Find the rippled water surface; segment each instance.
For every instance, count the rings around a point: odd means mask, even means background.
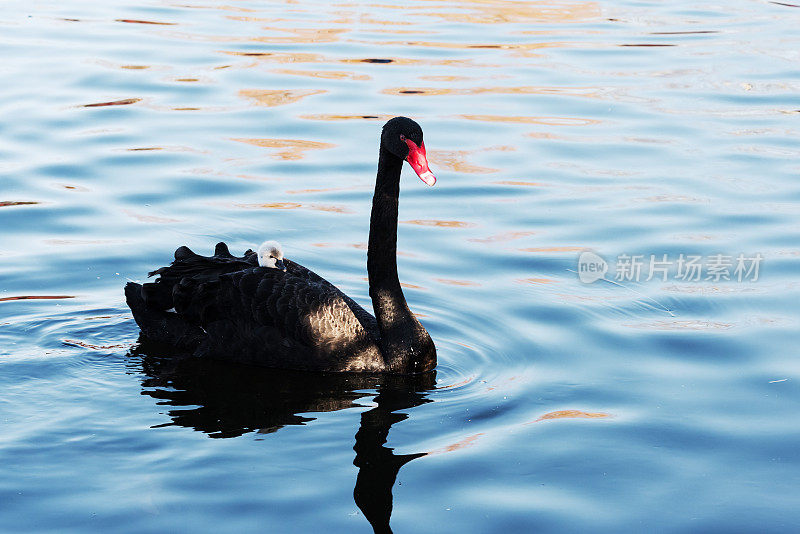
[[[7,532],[386,532],[459,532],[795,532],[800,520],[799,336],[800,206],[798,123],[800,119],[800,9],[790,1],[734,0],[723,2],[428,0],[365,2],[23,2],[12,0],[0,5],[0,418],[0,530]],[[395,114],[414,117],[422,126],[437,186],[429,189],[405,168],[400,202],[399,269],[407,299],[436,342],[440,361],[436,375],[410,381],[279,373],[204,362],[177,362],[137,346],[138,330],[124,302],[122,287],[168,261],[179,244],[207,253],[222,239],[238,253],[269,237],[283,242],[286,255],[324,275],[369,309],[365,253],[380,126]],[[579,253],[587,250],[608,262],[607,279],[585,284],[577,276]],[[701,258],[700,279],[677,272],[680,256]],[[740,254],[760,271],[735,272]],[[642,271],[625,273],[625,259],[638,256]],[[651,273],[651,255],[670,267]]]

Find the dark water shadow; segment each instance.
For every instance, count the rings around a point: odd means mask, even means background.
[[[275,432],[288,425],[303,425],[315,418],[307,416],[309,412],[328,412],[359,406],[358,399],[372,396],[378,405],[362,413],[359,428],[355,435],[355,458],[353,462],[359,469],[354,490],[355,503],[370,523],[375,533],[391,533],[390,522],[393,502],[392,489],[400,468],[410,461],[428,453],[395,455],[392,448],[385,447],[391,425],[407,419],[409,414],[399,412],[430,402],[425,393],[435,387],[435,372],[413,377],[297,372],[261,368],[193,358],[179,357],[169,353],[163,347],[141,343],[128,354],[134,371],[143,373],[142,393],[158,400],[159,405],[172,407],[167,413],[171,421],[158,426],[182,426],[202,432],[213,438],[233,438],[252,432],[264,434]]]

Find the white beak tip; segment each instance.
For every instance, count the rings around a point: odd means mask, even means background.
[[[436,179],[432,172],[428,171],[426,171],[419,175],[420,179],[424,182],[429,186],[433,186],[436,182]]]

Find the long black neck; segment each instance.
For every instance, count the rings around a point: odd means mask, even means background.
[[[408,308],[398,277],[396,255],[399,184],[403,160],[381,146],[380,151],[377,177],[371,213],[367,268],[369,277],[369,290],[381,336],[380,344],[388,371],[397,372],[416,372],[428,369],[417,369],[424,362],[414,362],[425,354],[428,344],[432,345],[430,337]]]

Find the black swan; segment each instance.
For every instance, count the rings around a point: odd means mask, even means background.
[[[413,374],[430,371],[436,367],[436,349],[429,334],[408,308],[397,274],[396,251],[399,185],[403,160],[407,161],[425,183],[432,186],[436,180],[428,166],[422,130],[416,122],[403,116],[388,121],[382,129],[377,175],[371,214],[367,261],[369,292],[375,312],[375,318],[333,285],[310,270],[288,259],[272,257],[275,263],[263,267],[256,252],[248,250],[243,257],[233,257],[224,243],[218,243],[212,257],[199,256],[184,246],[177,249],[172,264],[149,273],[160,276],[154,282],[142,284],[128,283],[125,288],[127,302],[145,338],[197,356],[277,368],[315,371]]]

